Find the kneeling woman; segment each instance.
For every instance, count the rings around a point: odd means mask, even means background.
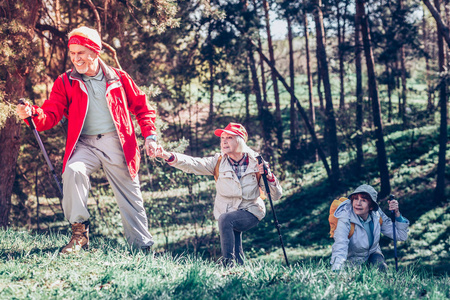
[[[367,261],[371,265],[377,266],[379,270],[386,271],[387,267],[379,244],[380,232],[392,239],[393,237],[393,227],[391,219],[379,209],[377,202],[377,193],[372,186],[365,184],[358,187],[353,193],[348,196],[349,200],[344,201],[336,210],[334,215],[338,220],[337,226],[334,232],[334,243],[332,247],[332,259],[331,257],[332,270],[339,271],[347,260],[350,264],[358,265]],[[396,220],[396,236],[399,241],[406,241],[408,234],[409,221],[400,215],[398,203],[395,199],[389,202],[389,210],[395,211]]]
[[[193,173],[197,175],[215,175],[216,179],[216,194],[214,208],[214,216],[218,221],[222,254],[224,265],[233,266],[235,261],[239,264],[243,264],[242,233],[256,226],[266,213],[265,205],[260,196],[260,187],[264,190],[263,180],[259,174],[264,174],[263,164],[258,164],[256,157],[258,155],[246,145],[248,135],[244,127],[237,123],[230,123],[223,129],[218,129],[213,133],[220,138],[221,152],[210,157],[198,158],[178,153],[172,153],[165,151],[161,146],[157,151],[157,156],[165,159],[168,164],[188,173]],[[282,196],[282,189],[279,182],[266,165],[268,182],[272,199],[277,200]]]

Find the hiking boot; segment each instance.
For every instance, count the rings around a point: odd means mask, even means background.
[[[89,222],[85,222],[83,223],[76,223],[72,224],[72,236],[70,241],[61,251],[62,254],[78,252],[81,248],[87,250],[89,246]]]

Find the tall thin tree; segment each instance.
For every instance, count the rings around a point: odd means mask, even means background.
[[[274,74],[272,68],[271,76],[273,84],[273,90],[275,102],[275,123],[278,146],[279,149],[282,149],[283,143],[283,129],[281,117],[280,97],[279,94],[278,83],[276,74]],[[263,0],[263,6],[265,15],[267,38],[267,40],[271,65],[275,66],[275,58],[273,44],[271,34],[270,22],[269,13],[269,5],[267,0]]]
[[[380,176],[381,189],[379,194],[380,198],[387,196],[391,190],[389,178],[389,173],[387,165],[387,158],[384,140],[382,120],[381,119],[381,109],[378,94],[378,90],[375,71],[375,66],[371,43],[370,31],[368,17],[365,12],[364,0],[356,0],[356,10],[357,18],[360,18],[362,36],[368,77],[369,94],[371,99],[372,105],[373,122],[375,127],[375,136],[377,152],[377,157]]]
[[[271,145],[271,131],[272,127],[271,116],[270,112],[264,107],[261,92],[259,81],[258,79],[256,63],[254,57],[252,44],[248,42],[247,48],[248,58],[251,76],[253,84],[252,86],[253,92],[255,96],[258,110],[258,119],[260,120],[262,129],[262,133],[264,141],[264,147],[263,151],[265,156],[271,158],[273,153]]]
[[[295,98],[291,96],[290,103],[290,146],[291,150],[296,150],[299,142],[298,135],[298,115],[296,107],[296,103]],[[290,81],[290,85],[295,93],[295,74],[294,57],[293,36],[292,21],[292,17],[286,12],[287,27],[288,31],[289,57],[289,65]]]
[[[326,48],[325,45],[325,35],[323,21],[322,4],[321,0],[315,0],[314,16],[316,28],[317,51],[320,62],[320,73],[321,75],[325,93],[325,99],[326,105],[325,110],[327,141],[329,148],[331,160],[331,174],[332,172],[331,180],[333,185],[337,185],[340,175],[339,167],[337,131],[331,92],[331,86],[329,76]]]
[[[432,88],[430,82],[430,64],[429,59],[430,55],[429,46],[428,46],[430,35],[429,37],[427,22],[426,11],[425,7],[422,7],[423,14],[422,17],[422,31],[424,44],[424,48],[425,56],[424,54],[426,67],[425,70],[425,78],[427,86],[427,111],[431,111],[435,108],[433,106],[432,96],[432,92],[431,94]]]
[[[335,1],[336,9],[337,33],[338,47],[339,70],[340,86],[340,95],[339,108],[341,109],[345,107],[345,84],[344,82],[345,78],[344,60],[345,60],[343,47],[344,47],[346,31],[346,25],[347,9],[349,1],[345,0],[343,10],[343,14],[341,13],[341,9],[340,5],[341,1],[337,0]]]
[[[267,89],[266,78],[266,74],[264,65],[264,61],[260,55],[259,60],[259,61],[261,76],[261,84],[263,100],[263,103],[266,108],[268,108]],[[258,43],[258,47],[263,50],[260,32],[259,31],[255,34],[257,34]],[[255,11],[257,11],[257,4],[256,0],[253,0],[253,3]]]
[[[402,86],[401,97],[402,101],[401,106],[401,113],[402,119],[403,129],[407,129],[407,113],[406,109],[407,105],[407,81],[406,74],[405,53],[405,45],[401,44],[399,51],[399,57],[401,69],[401,80]],[[402,0],[398,0],[398,11],[399,9],[401,15],[404,16],[403,9],[403,2]]]
[[[364,160],[363,151],[363,100],[362,77],[362,60],[361,55],[362,51],[361,36],[361,17],[357,14],[355,14],[355,59],[356,81],[356,128],[357,132],[355,140],[357,152],[356,165],[356,172],[358,176],[362,176],[362,168]]]
[[[305,47],[306,63],[307,77],[308,91],[309,109],[309,113],[311,120],[311,125],[315,130],[315,125],[316,121],[314,101],[313,94],[313,81],[311,69],[311,62],[309,42],[309,35],[308,20],[307,11],[304,7],[303,14],[304,35],[305,41]],[[318,155],[316,150],[315,158],[316,162],[318,159]],[[303,1],[303,5],[305,6],[305,1]]]
[[[439,103],[441,119],[440,119],[439,142],[439,154],[437,170],[437,177],[436,186],[434,194],[434,202],[439,203],[445,199],[445,175],[446,159],[447,137],[447,106],[448,98],[447,91],[446,76],[440,79],[439,88]],[[446,62],[444,48],[444,40],[442,30],[438,30],[437,34],[439,70],[440,74],[444,74],[446,67]],[[434,5],[439,15],[440,9],[440,0],[434,0]]]

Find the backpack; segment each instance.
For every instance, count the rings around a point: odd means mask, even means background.
[[[334,216],[334,214],[336,210],[344,201],[348,200],[347,198],[343,197],[333,201],[330,207],[329,217],[328,218],[330,226],[330,238],[334,238],[334,232],[337,226],[338,220],[339,219]],[[348,237],[350,239],[354,233],[355,227],[355,223],[350,222],[350,231]],[[379,220],[380,224],[381,225],[382,225],[383,221],[381,217]]]
[[[222,159],[222,155],[220,155],[214,169],[214,171],[213,173],[216,183],[219,175],[219,167]],[[259,187],[260,191],[260,198],[263,200],[267,199],[264,193],[261,188],[262,187]],[[260,173],[256,173],[257,181],[259,185],[261,174]]]

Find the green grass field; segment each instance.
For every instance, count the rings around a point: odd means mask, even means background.
[[[293,264],[289,269],[276,261],[267,262],[263,260],[255,259],[248,262],[245,266],[226,269],[213,262],[185,254],[173,256],[168,253],[161,255],[150,253],[135,252],[114,242],[103,239],[94,239],[90,250],[68,255],[59,255],[59,249],[68,239],[67,235],[53,234],[34,234],[11,230],[0,230],[0,299],[420,299],[450,299],[450,278],[446,276],[436,276],[413,266],[402,268],[396,274],[392,268],[385,274],[363,267],[359,269],[344,270],[340,273],[332,273],[326,262],[310,260]]]

